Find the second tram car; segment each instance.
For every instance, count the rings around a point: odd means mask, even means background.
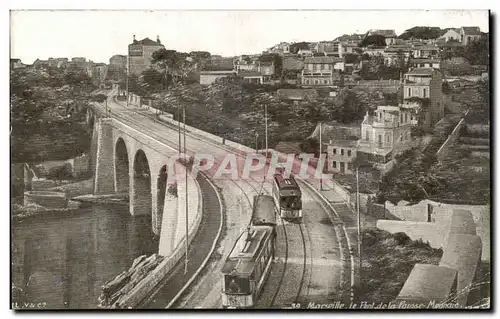
[[[260,226],[265,225],[275,227],[276,225],[276,215],[274,198],[268,195],[264,195],[260,195],[254,196],[253,204],[252,219],[251,224],[255,226]]]
[[[254,305],[269,274],[274,256],[275,239],[273,226],[249,226],[248,230],[241,234],[231,252],[227,258],[221,272],[223,277],[222,284],[222,304],[223,308],[248,308]]]
[[[222,289],[222,304],[224,308],[245,308],[252,307],[255,303],[270,271],[275,252],[276,230],[276,213],[273,196],[261,195],[254,196],[252,216],[250,225],[246,231],[242,233],[235,244],[222,269],[223,280]]]
[[[275,200],[277,208],[281,218],[285,219],[294,220],[300,220],[302,217],[302,205],[301,192],[300,188],[292,174],[289,178],[285,178],[282,174],[275,174],[273,181],[273,196]]]

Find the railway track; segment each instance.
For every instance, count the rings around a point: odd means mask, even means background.
[[[312,243],[311,236],[307,225],[287,223],[280,218],[280,228],[278,236],[283,238],[284,261],[281,267],[277,267],[277,263],[271,270],[271,275],[265,285],[263,291],[268,290],[266,298],[261,298],[256,305],[259,308],[273,308],[271,307],[288,308],[294,303],[298,303],[301,297],[310,295],[310,287],[314,264]],[[112,115],[119,120],[139,128],[144,133],[162,142],[175,149],[178,147],[178,143],[164,138],[153,131],[138,120],[133,118],[135,114],[148,118],[161,125],[174,129],[178,128],[167,124],[143,113],[132,109],[124,107],[125,115],[121,114],[113,110]],[[246,158],[246,154],[237,151],[228,146],[218,144],[211,141],[206,141],[201,137],[187,133],[190,138],[203,142],[210,147],[214,147],[220,150],[232,153],[241,158]],[[249,179],[256,183],[260,183],[260,190],[247,180],[242,180],[246,183],[253,189],[256,194],[262,193],[263,189],[267,194],[271,193],[264,188],[265,181],[261,183],[251,178]],[[253,206],[252,199],[248,196],[246,191],[237,182],[230,180],[232,184],[236,185],[242,192],[250,208]],[[274,274],[273,272],[279,271],[279,278],[274,279],[272,285],[268,282]],[[295,281],[293,290],[285,278]],[[291,255],[301,250],[301,254],[296,258],[292,258]],[[221,164],[216,161],[212,169],[215,170],[217,166]],[[291,247],[292,243],[295,245],[298,241],[299,247]],[[99,105],[98,109],[101,113],[105,113],[99,109],[104,107]],[[300,268],[297,270],[298,260],[300,260]],[[114,103],[123,107],[119,102],[115,101]],[[299,278],[298,282],[293,278]],[[328,211],[324,212],[328,215]]]
[[[284,249],[284,256],[283,269],[281,270],[276,288],[265,308],[287,308],[298,302],[304,291],[304,287],[311,281],[306,279],[306,274],[308,269],[307,265],[308,247],[311,247],[306,244],[306,233],[308,234],[307,230],[304,231],[302,223],[296,224],[287,222],[278,216],[280,222],[281,228],[277,230],[279,235],[281,229],[283,239]],[[293,272],[289,273],[286,271],[290,270],[289,260],[289,256],[291,252],[290,247],[290,242],[293,236],[287,232],[287,228],[298,228],[300,233],[300,241],[303,255],[302,258],[302,266],[300,278],[298,282],[298,287],[295,294],[291,294],[284,282],[287,275],[293,275]],[[272,194],[264,188],[265,182],[262,182],[260,191],[257,191],[256,187],[247,181],[246,181],[258,194],[262,192],[262,190],[269,195]],[[312,256],[309,252],[310,258],[309,273],[312,274]],[[269,279],[263,289],[270,288]],[[259,307],[264,306],[259,302]],[[271,276],[273,273],[273,269],[271,269]],[[274,271],[277,270],[275,266]]]

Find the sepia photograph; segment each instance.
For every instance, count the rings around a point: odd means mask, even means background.
[[[491,227],[491,114],[490,39],[491,11],[485,10],[52,10],[10,10],[10,308],[16,312],[50,310],[195,310],[366,311],[491,311],[492,278]]]

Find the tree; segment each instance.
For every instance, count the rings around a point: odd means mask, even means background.
[[[264,54],[260,56],[259,57],[259,61],[262,62],[271,62],[274,64],[275,70],[275,76],[280,77],[281,77],[282,73],[282,58],[280,55],[276,54],[272,53],[274,54]]]
[[[308,138],[299,144],[300,149],[303,151],[303,152],[317,155],[318,153],[319,155],[319,141],[313,138]]]
[[[376,47],[384,47],[386,46],[386,42],[385,41],[386,37],[382,35],[369,35],[364,38],[359,45],[361,47],[366,47],[370,45],[372,45]]]
[[[294,54],[297,54],[300,49],[309,49],[309,43],[307,42],[298,42],[290,45],[290,52]]]
[[[164,76],[161,72],[156,69],[152,68],[149,68],[142,72],[140,79],[139,77],[140,85],[146,89],[151,92],[158,92],[163,89],[166,85],[166,80]]]
[[[98,94],[93,96],[92,95],[92,100],[100,103],[105,102],[103,101],[107,100],[107,96],[104,94]]]
[[[359,55],[355,54],[351,54],[349,53],[344,55],[345,61],[345,63],[349,63],[348,64],[352,63],[356,63],[358,60]]]
[[[471,65],[489,65],[489,35],[483,35],[480,39],[469,44],[465,48],[464,53],[464,57],[468,60]]]
[[[442,30],[438,27],[417,26],[406,30],[397,38],[408,40],[412,38],[428,40],[426,39],[436,39],[442,35]]]
[[[152,64],[159,69],[159,71],[163,74],[165,81],[165,88],[170,84],[174,85],[179,81],[186,77],[191,70],[193,70],[194,65],[186,59],[188,54],[162,48],[154,52],[152,56]]]

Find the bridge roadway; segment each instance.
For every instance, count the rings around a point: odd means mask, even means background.
[[[273,268],[269,280],[270,284],[266,285],[262,294],[263,298],[257,305],[263,307],[289,307],[291,302],[305,300],[309,297],[316,299],[320,298],[331,300],[336,299],[340,294],[341,268],[340,249],[335,232],[329,221],[331,213],[323,204],[317,194],[306,187],[302,187],[305,217],[303,234],[297,230],[289,230],[287,238],[280,238],[289,249],[287,254],[280,250],[278,265]],[[240,232],[249,223],[253,195],[262,192],[270,192],[271,183],[261,181],[261,173],[250,173],[251,180],[212,179],[213,183],[220,188],[224,202],[225,220],[224,236],[216,253],[223,256],[219,259],[213,258],[207,267],[207,271],[195,282],[195,286],[182,302],[173,306],[185,308],[220,308],[220,269],[226,256]],[[177,127],[170,124],[163,123],[135,106],[125,106],[126,102],[117,101],[113,95],[117,92],[111,92],[108,101],[110,116],[131,127],[149,135],[177,149],[179,141]],[[235,150],[213,141],[208,141],[195,135],[186,134],[187,154],[192,155],[197,153],[214,155],[215,160],[213,168],[205,172],[211,178],[227,154],[236,153]],[[174,292],[181,289],[182,281],[176,280],[175,277],[182,277],[180,271],[182,267],[178,266],[154,295],[145,302],[144,308],[164,308],[169,302]],[[273,295],[275,289],[280,290],[278,301],[270,304],[267,295]],[[283,276],[284,267],[287,271],[280,287],[274,287],[277,278]],[[284,225],[289,229],[295,225]],[[301,296],[296,296],[298,290]],[[237,156],[238,162],[242,158]],[[282,266],[287,262],[287,267]]]

